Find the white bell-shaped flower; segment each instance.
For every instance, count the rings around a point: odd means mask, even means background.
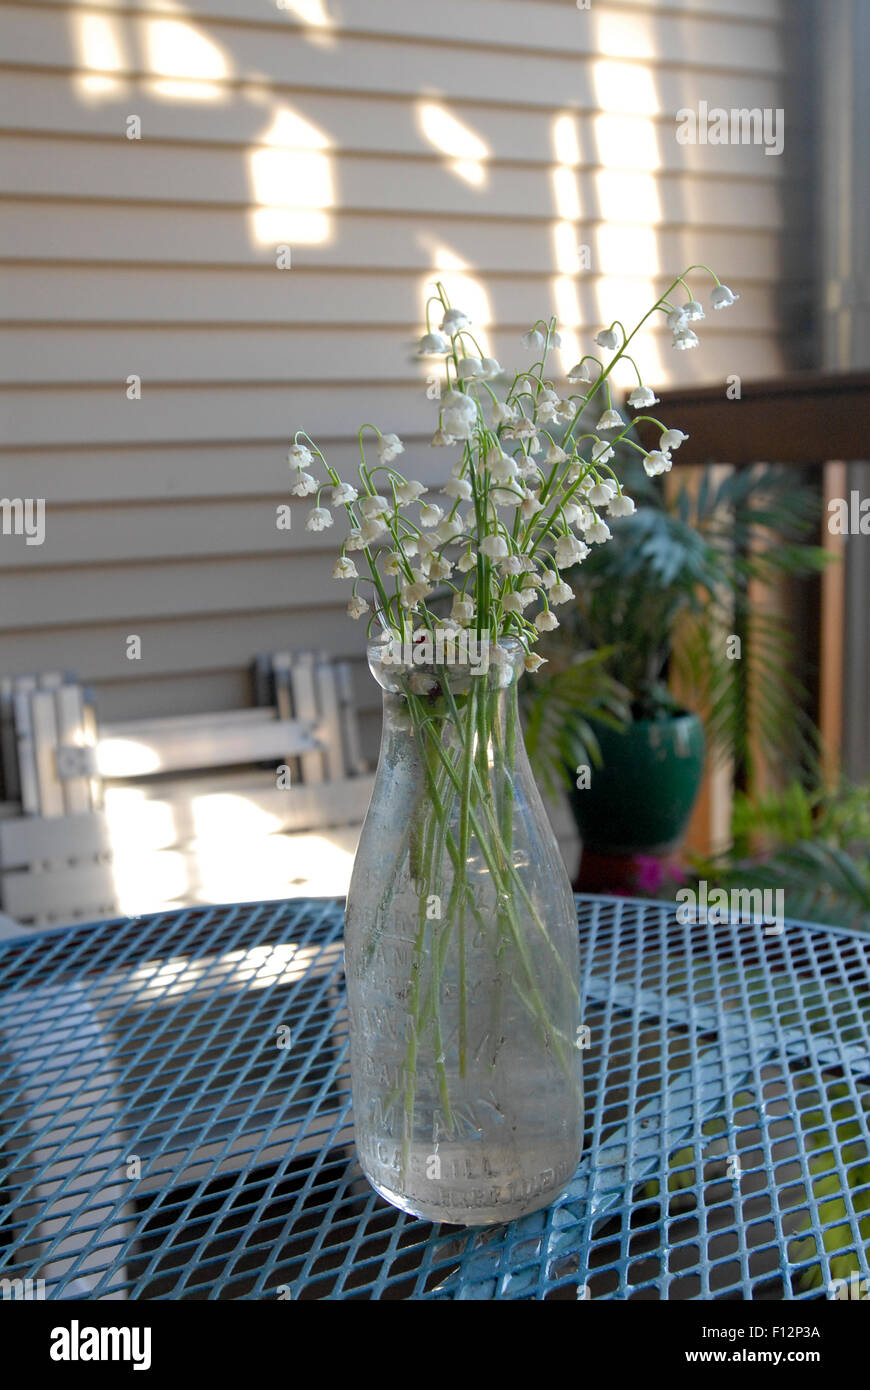
[[[686,327],[677,330],[674,335],[673,344],[674,348],[681,351],[690,350],[699,347],[700,343],[698,336],[690,329]]]
[[[711,296],[711,303],[714,310],[720,310],[731,306],[739,300],[740,296],[736,294],[726,285],[719,285],[713,289]]]
[[[297,481],[291,489],[291,493],[296,496],[302,497],[312,494],[317,491],[317,482],[313,475],[303,471],[298,474]]]
[[[598,345],[604,349],[611,351],[615,351],[619,345],[619,337],[615,329],[609,328],[598,332],[595,340]]]
[[[453,337],[457,333],[467,329],[471,326],[471,318],[458,308],[452,308],[445,311],[444,317],[440,326],[441,332]]]
[[[648,476],[653,477],[669,472],[672,466],[672,460],[669,454],[659,450],[655,450],[646,454],[643,461],[644,469]]]
[[[450,349],[449,343],[440,333],[428,333],[422,337],[419,344],[418,351],[421,356],[437,356],[446,354]]]
[[[323,507],[315,507],[309,513],[306,522],[306,530],[314,532],[318,532],[333,526],[333,518],[329,510]]]
[[[655,395],[654,391],[644,386],[638,386],[628,397],[628,404],[634,409],[648,408],[660,403],[659,399]]]

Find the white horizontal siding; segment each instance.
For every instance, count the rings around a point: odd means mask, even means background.
[[[691,260],[707,260],[741,287],[740,311],[707,320],[702,353],[672,355],[666,335],[653,338],[658,384],[768,375],[782,365],[777,314],[784,246],[793,234],[784,213],[785,168],[757,147],[680,147],[673,118],[681,106],[783,106],[786,9],[779,0],[597,0],[587,13],[555,0],[289,0],[283,11],[271,0],[105,0],[91,4],[0,4],[0,151],[5,199],[0,211],[0,297],[8,327],[0,344],[0,495],[46,498],[46,545],[0,537],[0,672],[68,668],[97,684],[105,718],[244,703],[249,659],[258,651],[317,644],[354,659],[355,685],[370,736],[375,733],[376,692],[362,662],[363,631],[343,615],[343,590],[329,577],[336,533],[305,533],[305,503],[294,504],[291,532],[277,531],[274,510],[286,497],[286,438],[301,425],[322,438],[341,473],[354,469],[356,426],[370,418],[406,437],[408,472],[437,484],[454,460],[425,444],[433,426],[423,367],[410,356],[426,284],[445,263],[461,264],[488,296],[487,342],[506,364],[519,362],[518,335],[536,316],[557,310],[557,223],[592,248],[593,269],[575,278],[578,334],[597,332],[606,305],[647,296]],[[456,172],[456,152],[440,148],[422,122],[421,103],[439,105],[484,151],[476,183]],[[276,271],[274,241],[255,235],[264,209],[292,230],[313,204],[321,223],[292,242],[293,271]],[[86,32],[115,44],[116,57],[86,65]],[[567,213],[554,180],[560,159],[574,199]],[[143,636],[143,661],[126,661],[125,636]],[[142,401],[128,402],[123,385],[131,373],[142,377]],[[567,117],[577,148],[568,157],[556,134]],[[129,114],[142,118],[142,141],[123,137]],[[636,121],[614,144],[612,122],[623,113]],[[320,10],[330,21],[318,28],[302,20]],[[158,88],[169,78],[189,85],[171,94]]]

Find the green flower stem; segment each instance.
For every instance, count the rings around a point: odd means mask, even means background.
[[[469,855],[470,841],[470,804],[474,749],[474,739],[477,703],[477,682],[472,680],[471,690],[467,698],[465,736],[463,748],[461,797],[459,811],[459,845],[460,873],[464,879]],[[459,905],[460,1004],[459,1037],[459,1074],[464,1078],[466,1070],[467,1030],[467,982],[466,978],[465,893],[461,891]]]
[[[510,700],[503,733],[498,713],[499,691],[486,692],[475,677],[461,708],[449,684],[449,673],[442,672],[442,687],[449,712],[448,719],[431,715],[425,698],[408,695],[408,705],[424,774],[427,797],[415,814],[427,815],[419,863],[420,904],[409,986],[407,1039],[404,1074],[387,1101],[392,1104],[403,1091],[402,1168],[405,1176],[413,1137],[419,1055],[430,1022],[442,1112],[449,1131],[455,1126],[443,1049],[440,1014],[441,986],[455,924],[459,966],[459,1075],[467,1076],[468,1034],[467,926],[470,913],[481,930],[490,933],[492,928],[478,909],[468,877],[468,864],[473,837],[488,868],[500,904],[496,916],[496,960],[501,956],[508,941],[514,942],[525,983],[510,981],[519,1000],[536,1022],[545,1047],[553,1051],[565,1073],[576,1081],[573,1041],[556,1028],[540,990],[513,899],[517,892],[554,954],[576,996],[576,988],[512,862],[514,796],[513,783],[517,730],[516,708]],[[439,925],[428,932],[427,900],[441,893],[446,852],[454,870],[449,900]],[[491,1030],[493,1049],[490,1066],[494,1066],[499,1045],[503,987],[500,976]],[[445,730],[449,725],[460,735],[460,748],[454,760],[443,744]],[[458,827],[455,835],[449,828],[458,798]]]
[[[555,948],[535,906],[512,862],[507,856],[489,800],[478,781],[477,788],[493,838],[493,847],[488,843],[479,819],[470,803],[470,794],[467,802],[468,820],[499,893],[503,898],[512,936],[529,981],[530,991],[545,1039],[552,1038],[559,1058],[568,1075],[572,1075],[568,1061],[549,1019],[546,1007],[538,989],[528,952],[507,884],[511,882],[517,887],[535,924],[539,929],[559,964],[575,995],[579,1000],[579,991]],[[444,690],[458,727],[458,713],[453,695],[448,685]],[[444,758],[443,750],[436,743],[436,750]]]

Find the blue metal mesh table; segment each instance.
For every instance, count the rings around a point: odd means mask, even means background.
[[[570,1188],[552,1207],[506,1226],[477,1230],[433,1226],[388,1207],[363,1180],[353,1153],[341,950],[342,902],[322,899],[207,908],[38,933],[0,943],[0,1135],[0,1278],[42,1279],[46,1298],[219,1299],[626,1299],[804,1299],[825,1297],[830,1280],[854,1270],[866,1278],[870,1212],[867,1100],[870,1065],[868,941],[855,933],[797,923],[774,937],[749,924],[680,925],[669,904],[582,897],[576,901],[583,944],[588,1114],[585,1156]]]

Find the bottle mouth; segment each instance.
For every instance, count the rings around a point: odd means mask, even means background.
[[[505,687],[515,683],[524,668],[525,649],[518,639],[505,635],[493,641],[485,634],[477,634],[474,629],[439,629],[432,631],[422,628],[406,640],[385,632],[368,643],[367,652],[369,667],[382,688],[399,693],[428,694],[434,687],[431,682],[454,689],[476,678],[486,678],[487,687]]]

